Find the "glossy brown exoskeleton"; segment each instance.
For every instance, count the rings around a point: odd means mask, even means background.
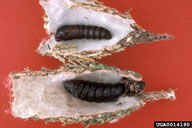
[[[65,25],[67,26],[62,26],[59,28],[58,29],[55,35],[55,40],[57,41],[61,41],[77,39],[85,39],[83,38],[88,39],[111,39],[112,37],[111,33],[106,29],[101,27],[94,26],[78,25]]]
[[[98,102],[96,103],[104,102],[108,102],[117,100],[121,95],[129,96],[133,96],[136,94],[137,94],[143,90],[145,86],[145,82],[141,81],[135,81],[125,78],[126,79],[122,79],[119,83],[115,84],[108,84],[92,82],[80,80],[74,80],[64,81],[63,83],[65,90],[75,97],[82,100],[92,102]]]

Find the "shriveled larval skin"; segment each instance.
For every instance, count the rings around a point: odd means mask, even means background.
[[[116,10],[117,9],[111,8],[106,6],[102,3],[95,0],[51,0],[40,0],[40,5],[44,8],[45,12],[45,18],[44,16],[45,23],[44,28],[45,26],[46,31],[51,37],[47,40],[43,40],[40,45],[37,51],[41,54],[44,55],[52,56],[58,59],[63,62],[65,62],[65,59],[71,57],[78,57],[82,59],[91,58],[100,58],[104,56],[111,55],[112,53],[121,51],[128,47],[134,46],[134,45],[142,43],[146,43],[154,41],[161,40],[171,39],[173,37],[166,34],[155,34],[143,29],[143,28],[136,24],[136,23],[132,18],[129,13],[123,14]],[[104,28],[108,30],[111,34],[112,38],[108,40],[79,39],[63,41],[56,42],[55,35],[59,27],[67,25],[80,25],[95,26]]]
[[[94,64],[88,68],[83,70],[79,67],[71,68],[72,65],[65,66],[60,68],[56,70],[48,70],[44,68],[40,71],[31,71],[28,69],[21,73],[11,73],[10,76],[13,86],[12,90],[13,94],[12,108],[12,112],[14,116],[19,118],[26,119],[33,118],[34,120],[41,119],[50,122],[61,121],[63,125],[77,123],[81,123],[87,126],[89,126],[97,123],[101,124],[112,121],[116,119],[122,118],[127,115],[143,107],[146,102],[151,101],[162,99],[175,99],[174,90],[170,89],[168,91],[150,92],[141,92],[134,96],[120,96],[116,101],[99,103],[83,101],[74,97],[66,91],[63,86],[63,82],[70,80],[84,80],[92,82],[109,83],[114,84],[122,78],[126,78],[130,79],[134,81],[141,81],[141,76],[133,71],[122,71],[116,68],[103,65],[98,63]]]

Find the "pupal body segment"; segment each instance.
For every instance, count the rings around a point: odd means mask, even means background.
[[[55,40],[58,41],[70,40],[77,39],[85,39],[83,38],[88,39],[108,39],[108,40],[112,38],[112,36],[110,32],[106,29],[101,27],[96,26],[82,25],[67,25],[59,27],[55,35]]]
[[[81,80],[74,80],[64,81],[63,83],[65,90],[75,97],[81,100],[87,101],[90,102],[98,102],[96,103],[107,102],[116,101],[119,97],[123,95],[126,96],[133,96],[139,93],[143,90],[145,86],[145,82],[141,81],[134,81],[127,78],[123,78],[121,81],[115,84],[99,83]]]

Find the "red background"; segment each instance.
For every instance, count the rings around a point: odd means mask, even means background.
[[[144,79],[147,83],[145,90],[148,91],[166,89],[170,87],[179,89],[176,93],[177,99],[174,101],[164,100],[148,103],[145,107],[129,116],[122,119],[116,123],[112,124],[107,123],[101,126],[97,125],[90,127],[92,128],[103,127],[112,128],[125,128],[129,127],[134,128],[152,128],[154,120],[175,120],[192,120],[192,102],[191,98],[192,88],[192,37],[192,0],[126,0],[126,2],[123,0],[102,0],[105,4],[118,9],[123,12],[133,7],[131,14],[138,24],[142,26],[146,29],[158,33],[167,33],[175,36],[174,40],[156,42],[147,45],[143,44],[128,48],[124,51],[120,53],[116,53],[111,56],[106,57],[99,61],[106,64],[124,69],[134,70],[135,71],[141,73]],[[9,90],[4,85],[8,74],[13,71],[22,71],[26,66],[33,70],[40,70],[41,65],[54,70],[63,64],[51,57],[45,57],[38,55],[35,51],[42,39],[47,36],[43,28],[43,21],[42,17],[44,12],[38,3],[38,0],[0,0],[0,71],[0,122],[0,128],[47,128],[60,127],[61,123],[48,123],[47,125],[42,121],[32,121],[34,120],[25,121],[21,119],[15,118],[10,114],[9,97]],[[65,128],[82,128],[83,126],[79,124],[69,125]]]

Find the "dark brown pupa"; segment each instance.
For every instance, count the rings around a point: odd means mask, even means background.
[[[92,82],[80,80],[71,80],[67,81],[64,81],[63,83],[65,90],[75,97],[82,100],[90,102],[95,102],[99,103],[104,102],[109,102],[117,100],[120,96],[125,94],[127,96],[133,96],[136,94],[137,94],[143,90],[145,86],[145,82],[141,81],[134,81],[130,80],[125,82],[121,82],[116,84],[108,84]]]
[[[58,41],[63,41],[77,39],[111,39],[112,37],[111,33],[106,29],[101,27],[95,26],[78,25],[65,25],[67,26],[63,26],[59,27],[55,35],[55,40]]]

